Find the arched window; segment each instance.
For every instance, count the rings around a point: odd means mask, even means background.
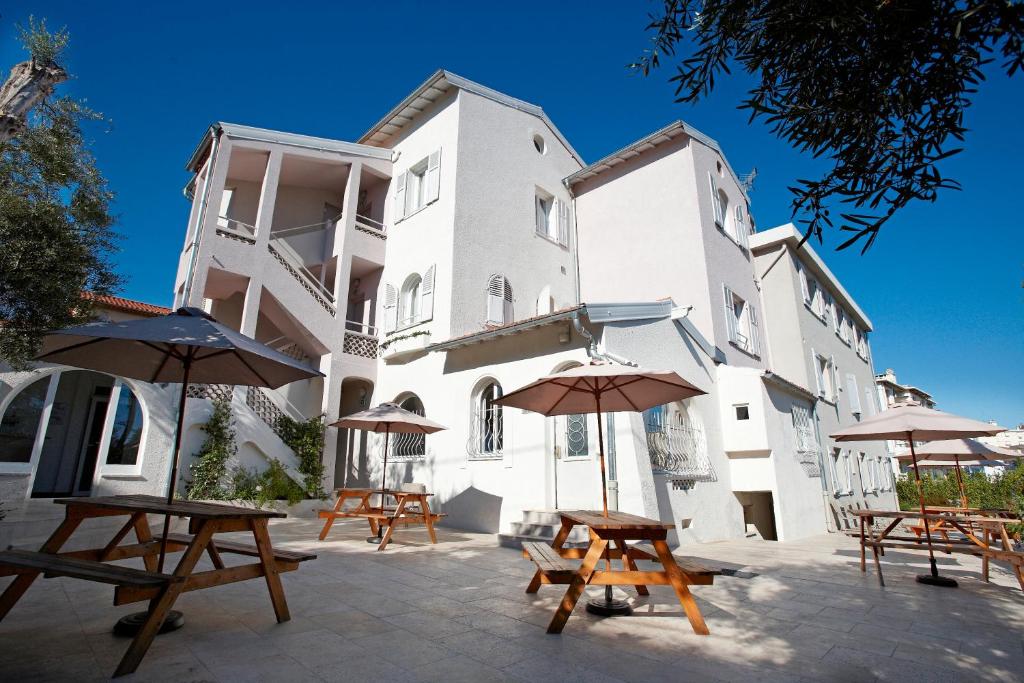
[[[417,274],[412,274],[406,280],[402,287],[399,301],[398,324],[399,328],[411,325],[419,321],[421,312],[421,292],[422,278]]]
[[[487,325],[504,325],[513,322],[513,294],[511,286],[507,278],[499,274],[494,274],[488,279],[487,296]]]
[[[503,408],[499,405],[495,405],[494,401],[503,395],[501,385],[492,379],[487,379],[481,383],[473,395],[472,420],[471,435],[468,449],[470,456],[482,459],[499,458],[503,455],[504,441]]]
[[[390,451],[389,458],[400,460],[422,459],[426,454],[425,434],[419,433],[398,433],[390,435]],[[422,401],[414,394],[407,394],[405,398],[399,401],[399,407],[425,417],[425,411]]]
[[[135,465],[138,461],[143,425],[143,418],[141,405],[132,391],[126,386],[121,384],[106,460],[107,465]]]
[[[20,391],[8,405],[0,421],[0,462],[17,463],[26,463],[30,461],[38,430],[51,377],[47,376],[34,382]]]

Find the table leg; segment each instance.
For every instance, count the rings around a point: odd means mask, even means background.
[[[597,564],[607,547],[607,542],[591,532],[591,544],[578,571],[572,580],[560,604],[547,629],[547,633],[560,633],[575,607]]]
[[[389,543],[395,527],[394,520],[399,519],[403,513],[408,498],[403,496],[398,503],[394,514],[391,518],[380,544],[376,550],[380,551],[384,550]]]
[[[983,581],[987,583],[989,582],[989,557],[988,553],[983,551],[982,560],[982,571]],[[982,530],[983,544],[985,551],[989,549],[990,531],[986,526]]]
[[[182,580],[170,583],[150,602],[148,617],[139,630],[115,671],[114,677],[131,673],[135,671],[162,625],[168,613],[184,588],[185,580],[191,573],[199,559],[204,553],[209,542],[217,528],[216,521],[205,521],[194,536],[189,546],[185,551],[174,572],[174,576]]]
[[[860,569],[862,573],[866,572],[866,556],[865,533],[865,517],[859,517],[860,531]]]
[[[251,519],[251,526],[259,553],[266,581],[278,622],[281,623],[290,620],[290,615],[281,581],[273,554],[271,542],[268,531],[268,523],[266,518]]]
[[[134,526],[136,538],[139,543],[146,543],[152,541],[153,537],[148,522],[148,518],[144,512],[134,518]],[[142,557],[147,571],[156,572],[158,560],[157,553],[148,553]]]
[[[428,531],[432,544],[437,544],[437,539],[429,506],[427,502],[426,496],[418,496],[420,508],[424,515],[424,521]]]
[[[335,521],[335,516],[328,516],[319,535],[319,540],[324,541]],[[336,513],[340,510],[344,502],[348,497],[343,493],[339,493],[338,499],[334,505],[333,512]]]
[[[4,618],[37,578],[39,573],[34,574],[19,574],[0,596],[0,621]],[[83,517],[78,515],[71,516],[69,508],[66,512],[65,518],[42,546],[40,552],[56,554],[66,541],[82,522]]]
[[[880,564],[878,543],[880,543],[885,534],[876,537],[874,526],[874,517],[866,517],[866,523],[868,531],[868,536],[872,543],[872,553],[874,562],[880,585],[884,587],[884,580]]]
[[[709,630],[691,593],[685,584],[685,574],[676,563],[665,541],[661,540],[654,540],[653,545],[683,608],[686,613],[694,632],[700,635],[709,635]]]
[[[621,539],[616,541],[616,544],[622,552],[622,560],[625,571],[637,571],[637,567],[634,561],[628,555],[629,549],[626,541]],[[641,585],[634,585],[635,590],[637,591],[638,595],[645,596],[649,596],[649,591],[645,585],[639,584]]]
[[[1005,525],[1000,525],[999,528],[1004,551],[1013,552],[1013,546],[1008,536]],[[1022,591],[1024,591],[1024,575],[1022,572],[1020,564],[1016,562],[1010,562]]]

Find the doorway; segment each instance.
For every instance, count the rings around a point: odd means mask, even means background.
[[[773,496],[770,491],[756,491],[752,492],[734,492],[742,507],[745,527],[748,536],[757,535],[767,541],[777,541],[777,536],[774,512]]]
[[[601,507],[600,475],[595,463],[596,455],[596,435],[593,423],[594,418],[589,415],[553,416],[548,419],[552,433],[554,472],[554,509],[597,509]]]

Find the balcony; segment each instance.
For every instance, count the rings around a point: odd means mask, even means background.
[[[376,327],[350,320],[346,322],[342,351],[346,354],[374,360],[378,357],[379,349],[378,331]]]
[[[400,331],[386,338],[380,345],[381,357],[388,362],[408,360],[415,356],[424,354],[430,344],[431,336],[430,332],[425,330],[416,330],[418,331],[404,332]]]

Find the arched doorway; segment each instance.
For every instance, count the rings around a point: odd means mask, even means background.
[[[361,430],[339,429],[338,433],[335,468],[335,488],[369,485],[367,455],[370,436]],[[344,416],[365,410],[373,405],[373,384],[366,379],[350,377],[343,380],[338,415]]]
[[[0,424],[0,463],[22,464],[32,476],[32,497],[89,496],[98,467],[133,468],[140,462],[144,421],[142,405],[133,390],[112,376],[84,370],[71,370],[53,373],[33,381],[14,393],[4,408]]]

